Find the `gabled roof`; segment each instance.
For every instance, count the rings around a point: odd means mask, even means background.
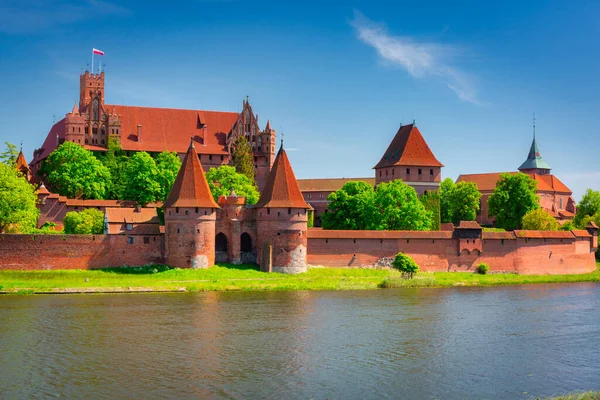
[[[24,173],[28,171],[30,171],[30,169],[27,163],[24,155],[22,151],[23,150],[21,150],[18,155],[16,161],[16,168],[20,171]]]
[[[298,179],[297,181],[299,185],[302,192],[320,192],[318,191],[331,192],[336,191],[342,188],[344,184],[350,181],[362,181],[374,187],[376,183],[376,179],[372,177],[367,178],[333,178],[311,179]]]
[[[105,211],[107,223],[124,223],[147,224],[158,224],[160,223],[156,208],[107,208]]]
[[[483,228],[475,221],[460,221],[459,225],[455,228],[458,229],[467,229],[480,230]]]
[[[556,176],[549,174],[540,174],[529,172],[528,175],[537,182],[537,192],[556,192],[571,195],[572,193],[570,189],[559,180]],[[467,182],[472,182],[476,184],[480,192],[490,192],[494,190],[502,172],[496,172],[494,173],[470,174],[464,174],[459,176],[456,182],[466,181]],[[519,172],[507,172],[510,174],[516,174]]]
[[[535,136],[534,136],[530,150],[527,158],[523,164],[517,169],[521,170],[536,169],[550,170],[551,168],[542,158],[536,142]]]
[[[435,157],[418,129],[413,123],[409,125],[401,126],[380,161],[374,168],[382,168],[396,165],[403,166],[425,166],[444,167]]]
[[[273,208],[298,208],[311,209],[304,199],[288,158],[286,153],[282,146],[279,150],[264,188],[256,207]]]
[[[163,207],[191,207],[214,208],[220,208],[214,200],[206,179],[192,139],[182,164],[169,195]]]

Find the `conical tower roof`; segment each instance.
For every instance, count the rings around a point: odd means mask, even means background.
[[[304,199],[288,158],[282,145],[279,150],[261,196],[255,207],[272,208],[298,208],[311,209]]]
[[[24,169],[29,170],[29,167],[27,163],[24,155],[22,151],[23,150],[21,150],[18,155],[16,161],[16,165],[17,169],[22,170]]]
[[[194,146],[192,138],[190,145],[174,183],[169,195],[163,207],[191,207],[214,208],[220,208],[214,200],[204,174],[203,169]]]
[[[530,150],[527,158],[523,164],[518,168],[519,171],[524,170],[538,169],[545,170],[551,170],[551,168],[542,158],[536,142],[535,136],[534,136]]]
[[[382,168],[400,165],[404,166],[407,165],[440,167],[444,166],[436,158],[418,129],[414,123],[409,125],[401,126],[379,162],[374,168]]]

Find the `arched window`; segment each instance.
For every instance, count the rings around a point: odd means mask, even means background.
[[[220,233],[216,235],[215,242],[215,249],[216,251],[227,252],[228,248],[227,238],[224,233]]]
[[[96,121],[99,119],[99,105],[98,98],[95,98],[93,101],[93,115],[92,119]]]
[[[240,245],[240,251],[245,252],[251,252],[252,248],[252,242],[251,237],[248,233],[244,232],[241,236]]]

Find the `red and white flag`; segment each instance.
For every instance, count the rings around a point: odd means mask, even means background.
[[[103,56],[104,54],[104,52],[95,48],[93,48],[93,54],[97,54]]]

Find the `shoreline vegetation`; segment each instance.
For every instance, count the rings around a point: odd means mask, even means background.
[[[372,290],[380,288],[420,287],[465,287],[551,283],[600,282],[600,270],[587,274],[565,275],[538,275],[492,274],[482,275],[469,272],[419,272],[411,279],[404,279],[399,271],[388,269],[339,268],[311,267],[307,273],[292,275],[260,272],[256,265],[242,265],[220,264],[211,268],[200,270],[172,268],[160,265],[155,266],[112,268],[92,270],[36,270],[32,271],[10,270],[0,271],[0,294],[128,293],[133,292],[187,292],[210,291],[266,291],[321,290],[331,291],[344,290]]]

